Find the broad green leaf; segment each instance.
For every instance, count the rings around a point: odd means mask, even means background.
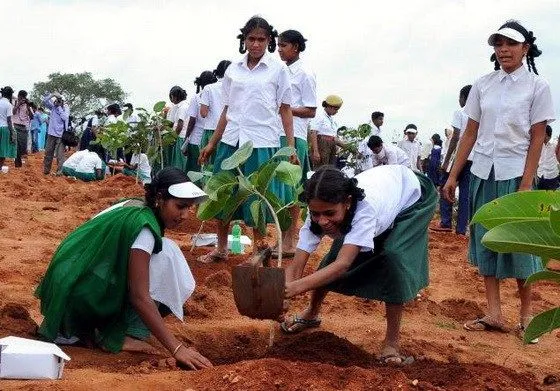
[[[260,193],[264,194],[268,188],[269,185],[274,176],[274,173],[277,167],[281,162],[277,160],[270,160],[264,165],[260,167],[257,172],[257,178],[255,186]]]
[[[519,221],[504,223],[493,228],[485,234],[481,242],[487,247],[493,251],[504,253],[516,252],[534,254],[546,258],[560,258],[560,236],[556,235],[551,229],[548,221]]]
[[[552,206],[560,206],[560,192],[550,191],[527,191],[525,192],[517,192],[509,194],[494,200],[486,204],[479,209],[473,217],[471,223],[481,223],[485,228],[490,229],[504,223],[516,221],[539,221],[548,220]]]
[[[228,201],[228,197],[222,197],[218,200],[213,200],[209,199],[199,205],[197,212],[197,218],[200,220],[208,220],[214,218],[217,214],[221,212]]]
[[[235,192],[231,195],[227,194],[221,196],[228,200],[226,204],[223,209],[223,216],[225,222],[231,220],[235,212],[238,208],[242,206],[242,205],[252,193],[245,188],[238,187]]]
[[[222,171],[211,177],[205,185],[204,190],[208,195],[211,200],[217,201],[220,196],[227,192],[230,192],[237,183],[236,177],[232,173],[228,171]]]
[[[271,159],[273,159],[279,157],[289,157],[295,154],[296,154],[296,149],[292,147],[286,146],[288,147],[283,147],[278,150],[272,157]]]
[[[250,210],[253,221],[257,227],[259,224],[261,213],[261,206],[262,200],[258,199],[257,199],[252,202],[250,206]]]
[[[545,270],[543,271],[537,272],[533,274],[526,279],[526,284],[531,284],[538,281],[546,280],[553,281],[559,283],[560,283],[560,273],[550,270]]]
[[[238,174],[237,178],[240,188],[243,188],[247,190],[248,191],[253,192],[254,190],[254,186],[246,177],[239,175]]]
[[[187,175],[192,182],[197,182],[202,179],[204,178],[204,174],[202,172],[194,171],[188,171]]]
[[[551,211],[550,214],[550,225],[553,231],[558,235],[560,235],[560,211],[558,207],[554,206],[553,206]]]
[[[253,142],[249,141],[244,144],[228,158],[223,161],[221,165],[221,170],[231,170],[236,168],[245,163],[247,159],[251,156],[253,149],[252,143]]]
[[[290,186],[295,187],[299,185],[301,180],[302,172],[301,166],[292,164],[286,161],[281,161],[275,171],[276,178],[282,182]]]
[[[161,112],[165,107],[165,101],[160,101],[153,105],[153,111],[157,113]]]
[[[286,231],[290,227],[292,219],[288,208],[283,208],[285,209],[280,210],[284,205],[282,201],[273,193],[267,190],[265,196],[273,208],[276,214],[279,221],[280,227],[282,231]],[[270,213],[270,212],[267,207],[267,212]]]
[[[524,335],[524,342],[528,343],[532,340],[539,337],[544,334],[560,327],[560,308],[556,308],[543,312],[534,317],[526,329]]]

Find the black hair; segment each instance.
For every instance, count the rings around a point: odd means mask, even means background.
[[[433,142],[433,144],[441,147],[442,145],[442,140],[440,135],[436,133],[434,134],[433,134],[431,138]]]
[[[462,87],[460,91],[459,97],[462,99],[467,100],[470,93],[470,91],[472,87],[472,85],[467,85],[463,87]]]
[[[529,31],[524,27],[516,20],[507,20],[498,30],[498,31],[503,28],[509,28],[513,29],[522,34],[525,39],[525,43],[529,45],[529,48],[526,56],[527,60],[528,69],[538,75],[538,72],[535,65],[534,59],[542,54],[542,51],[538,49],[537,45],[535,44],[536,38],[532,31]],[[500,65],[494,52],[489,60],[494,61],[494,69],[499,71]]]
[[[341,234],[347,234],[351,229],[351,224],[357,207],[357,203],[365,198],[364,190],[358,187],[358,181],[354,178],[349,178],[334,166],[326,165],[320,167],[306,183],[305,187],[304,198],[305,202],[309,204],[310,200],[317,199],[326,202],[336,204],[342,203],[347,201],[349,196],[351,200],[351,205],[340,227]],[[318,223],[311,221],[310,230],[317,235],[322,235],[322,230]]]
[[[33,102],[29,102],[29,106],[34,110],[37,110],[37,105]]]
[[[175,86],[171,88],[169,94],[170,98],[172,97],[176,98],[177,101],[182,101],[186,99],[187,98],[187,94],[185,90],[179,86]]]
[[[217,78],[212,71],[203,71],[200,75],[200,76],[195,79],[194,83],[197,87],[196,93],[198,93],[207,85],[217,82]]]
[[[131,103],[127,103],[122,106],[125,107],[126,107],[130,109],[131,110],[133,110],[133,105]]]
[[[227,60],[222,60],[217,66],[213,73],[218,79],[223,78],[227,69],[231,63],[231,61]]]
[[[552,129],[550,125],[546,125],[545,131],[547,136],[551,137],[552,135]]]
[[[159,215],[159,211],[156,205],[158,194],[164,200],[174,198],[168,191],[169,187],[176,184],[187,182],[189,182],[189,179],[183,171],[175,167],[168,166],[163,168],[154,175],[152,177],[151,183],[145,184],[144,188],[145,192],[145,203],[154,213],[157,218],[163,233],[165,227]]]
[[[240,42],[239,47],[239,51],[242,55],[246,52],[245,41],[246,38],[252,30],[259,28],[264,29],[268,35],[270,39],[268,46],[268,51],[272,53],[276,48],[276,38],[278,35],[277,31],[263,18],[259,16],[254,16],[248,20],[244,27],[240,29],[241,33],[237,37]]]
[[[23,90],[20,90],[18,93],[18,97],[27,98],[28,94],[27,91]]]
[[[118,116],[122,114],[122,111],[118,103],[114,103],[108,106],[107,105],[107,110],[108,114],[113,114],[116,116]]]
[[[297,45],[298,52],[302,52],[305,51],[306,45],[305,41],[307,41],[299,31],[295,30],[287,30],[278,35],[278,39],[293,44]]]
[[[372,111],[371,117],[372,121],[377,119],[381,117],[384,117],[384,113],[378,111],[374,111],[373,113]]]
[[[13,92],[13,90],[10,86],[6,86],[1,89],[0,90],[1,96],[7,98],[12,98],[14,90]]]
[[[381,137],[377,136],[378,135],[374,135],[370,137],[367,143],[367,146],[371,149],[379,147],[383,145],[383,141],[382,141]]]
[[[100,143],[90,143],[87,147],[87,149],[88,151],[97,153],[97,155],[102,159],[100,160],[105,160],[105,150]]]

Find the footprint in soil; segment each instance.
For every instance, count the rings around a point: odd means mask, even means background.
[[[30,337],[35,335],[37,327],[37,325],[30,316],[26,308],[22,305],[14,303],[6,303],[0,311],[0,334],[12,334],[24,337]]]

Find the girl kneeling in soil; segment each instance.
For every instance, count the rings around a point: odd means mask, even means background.
[[[193,348],[187,348],[166,328],[160,312],[176,308],[168,302],[164,305],[153,300],[149,293],[157,290],[151,277],[150,255],[161,252],[164,229],[176,227],[186,216],[189,207],[202,201],[206,196],[204,192],[191,183],[183,172],[170,166],[160,171],[146,187],[145,202],[135,199],[122,202],[104,211],[80,226],[67,236],[59,246],[36,293],[41,301],[41,313],[45,316],[38,333],[45,339],[62,343],[64,339],[88,341],[93,341],[108,351],[154,351],[150,344],[143,341],[152,333],[180,364],[194,369],[210,367],[211,363]],[[167,277],[168,287],[181,284],[180,276],[162,268],[160,275],[174,275],[175,281]]]
[[[310,304],[302,314],[292,317],[281,324],[282,330],[287,333],[294,333],[320,324],[319,313],[320,307],[328,291],[377,300],[385,302],[387,329],[380,356],[384,363],[402,364],[408,362],[399,352],[399,331],[404,303],[414,299],[419,291],[428,285],[428,238],[427,229],[434,212],[438,194],[429,178],[400,165],[385,165],[366,170],[352,179],[331,166],[324,166],[317,170],[306,185],[305,198],[308,204],[309,214],[300,232],[295,258],[286,268],[286,298],[312,291]],[[321,262],[317,271],[302,278],[304,268],[311,253],[315,251],[324,235],[334,239],[331,249]]]

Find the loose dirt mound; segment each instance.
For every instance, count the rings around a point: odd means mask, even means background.
[[[13,335],[23,337],[32,337],[36,334],[37,325],[30,315],[28,310],[20,304],[12,303],[8,303],[2,307],[0,311],[0,336],[7,335]]]

